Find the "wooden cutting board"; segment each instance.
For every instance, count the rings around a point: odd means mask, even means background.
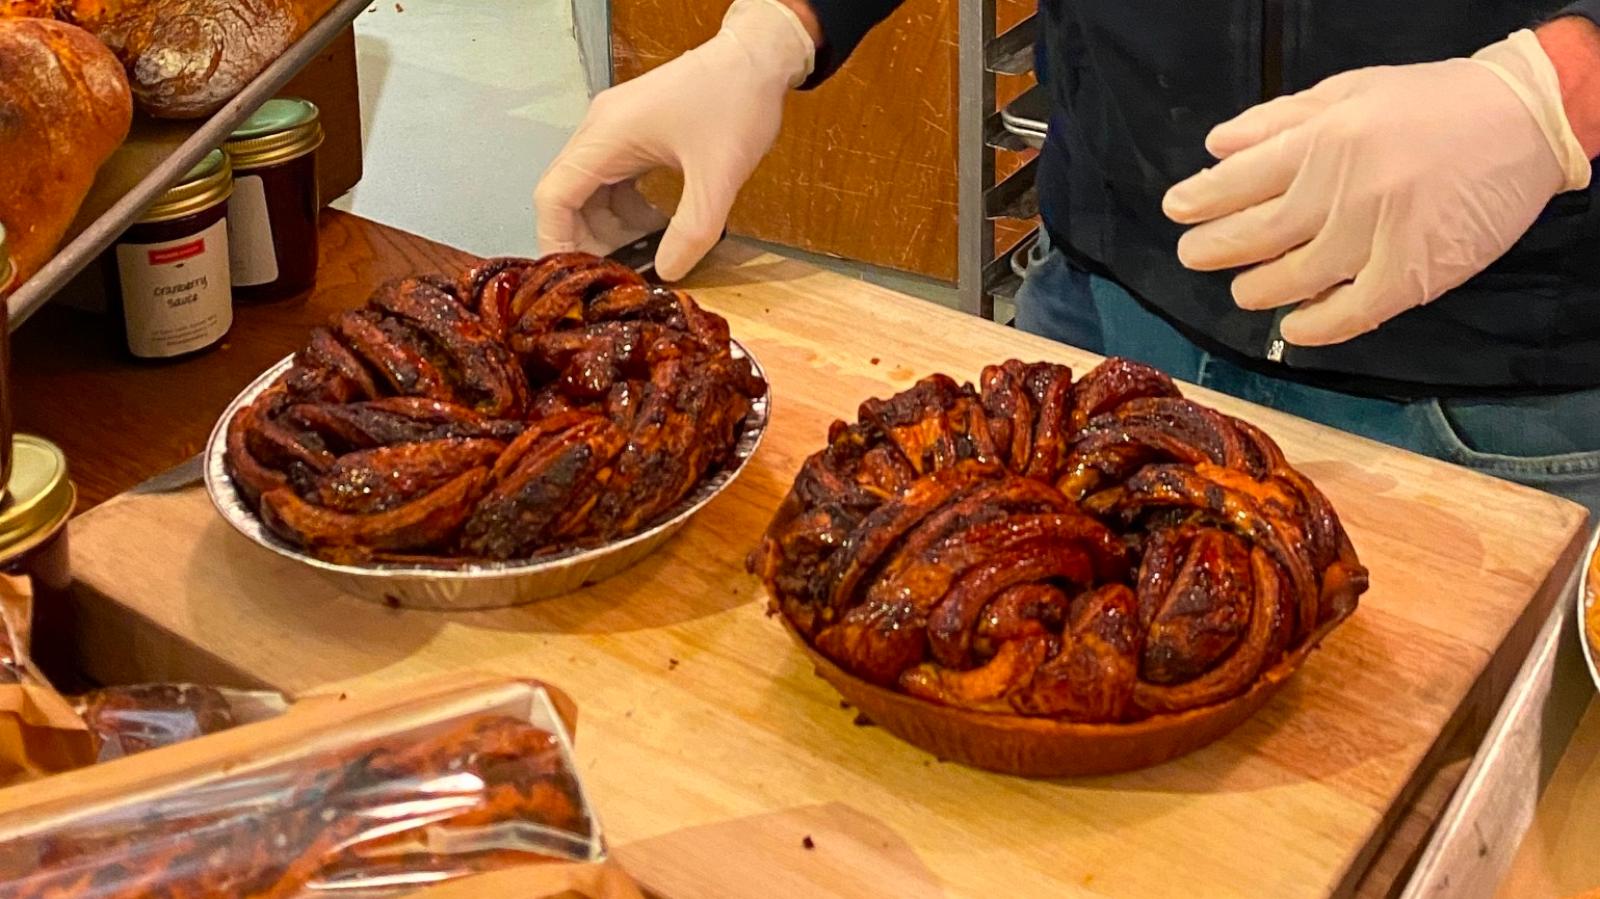
[[[1448,762],[1447,746],[1485,723],[1581,549],[1583,511],[1554,498],[1195,389],[1191,395],[1263,425],[1336,503],[1372,576],[1373,591],[1283,693],[1229,739],[1184,759],[1128,776],[1038,783],[941,764],[874,727],[858,726],[765,612],[762,591],[740,564],[805,456],[822,445],[829,422],[932,371],[972,378],[983,364],[1014,356],[1092,366],[1090,355],[731,243],[688,285],[766,365],[774,391],[774,419],[765,444],[744,477],[661,552],[625,575],[579,593],[511,611],[451,615],[400,611],[346,597],[315,575],[247,543],[214,515],[202,491],[118,497],[78,519],[71,530],[83,664],[104,679],[180,677],[253,681],[300,693],[466,668],[540,676],[564,688],[579,702],[578,755],[618,856],[643,884],[664,897],[823,896],[1319,896],[1353,892],[1417,791]]]

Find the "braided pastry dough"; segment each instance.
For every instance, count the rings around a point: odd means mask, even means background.
[[[649,286],[630,268],[583,254],[561,254],[540,260],[498,259],[471,269],[454,282],[437,277],[408,278],[381,287],[363,308],[346,312],[315,332],[288,372],[228,424],[226,460],[231,477],[274,533],[327,559],[359,561],[421,557],[508,560],[619,538],[644,529],[681,501],[701,480],[730,460],[748,412],[767,388],[745,359],[732,356],[727,322],[679,292]]]
[[[808,459],[749,564],[767,583],[775,608],[815,650],[858,679],[951,707],[1076,722],[1125,722],[1217,704],[1240,695],[1290,652],[1315,641],[1354,610],[1367,578],[1331,505],[1260,429],[1183,398],[1169,378],[1150,367],[1112,358],[1075,383],[1065,366],[1011,361],[984,369],[978,388],[938,374],[889,399],[863,402],[857,422],[833,424],[827,448]]]

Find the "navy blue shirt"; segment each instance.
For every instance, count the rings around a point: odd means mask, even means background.
[[[1113,279],[1200,345],[1270,374],[1353,391],[1394,395],[1496,392],[1549,392],[1600,387],[1600,185],[1557,197],[1517,245],[1483,273],[1434,303],[1403,314],[1376,331],[1332,348],[1289,348],[1277,359],[1275,315],[1241,310],[1231,301],[1231,273],[1192,273],[1176,261],[1176,240],[1183,230],[1160,214],[1160,200],[1170,186],[1212,163],[1202,144],[1210,128],[1273,95],[1306,89],[1336,72],[1372,65],[1414,63],[1467,55],[1511,32],[1568,13],[1600,23],[1600,0],[1341,0],[1176,0],[1153,17],[1149,0],[1040,0],[1043,79],[1053,101],[1050,132],[1039,166],[1041,214],[1054,243],[1081,267]],[[897,8],[902,0],[810,0],[825,35],[811,87],[842,65],[865,34]]]
[[[813,86],[822,82],[842,65],[869,31],[901,5],[904,0],[810,0],[810,4],[820,22],[824,36],[824,45],[819,51],[815,73],[807,86]],[[1600,0],[1578,0],[1562,11],[1562,15],[1581,15],[1600,25]]]

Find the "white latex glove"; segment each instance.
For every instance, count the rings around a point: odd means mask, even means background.
[[[719,240],[737,193],[774,142],[780,128],[785,94],[811,75],[816,47],[795,12],[775,0],[734,0],[715,38],[640,77],[597,94],[580,128],[543,177],[534,194],[541,253],[578,250],[604,254],[651,229],[653,211],[632,186],[633,179],[650,170],[668,166],[684,173],[683,196],[657,254],[656,274],[669,282],[683,277]]]
[[[1329,78],[1309,90],[1261,104],[1212,130],[1205,147],[1222,161],[1171,188],[1162,208],[1174,222],[1197,225],[1182,236],[1177,252],[1185,267],[1206,271],[1254,265],[1233,280],[1233,297],[1240,307],[1256,311],[1300,303],[1280,324],[1288,343],[1316,346],[1349,340],[1462,284],[1504,254],[1529,227],[1555,194],[1588,186],[1591,167],[1565,115],[1555,69],[1532,32],[1523,30],[1467,59],[1349,71]]]

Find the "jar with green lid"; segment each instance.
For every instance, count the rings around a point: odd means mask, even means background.
[[[11,441],[13,467],[7,485],[8,500],[0,509],[0,570],[9,575],[27,577],[32,584],[34,598],[32,637],[33,656],[52,677],[63,668],[62,661],[70,658],[74,629],[67,593],[72,582],[66,525],[76,505],[76,488],[70,478],[65,454],[53,443],[37,436],[18,434]]]
[[[321,204],[318,187],[317,152],[324,139],[319,110],[313,103],[300,99],[280,98],[267,101],[224,144],[235,170],[235,190],[229,204],[231,266],[235,297],[242,302],[272,301],[291,297],[311,289],[319,262],[318,223]]]
[[[231,328],[233,317],[226,210],[232,191],[232,172],[227,155],[217,149],[206,156],[126,230],[114,248],[120,309],[128,352],[141,359],[169,359],[189,356],[219,344]]]

